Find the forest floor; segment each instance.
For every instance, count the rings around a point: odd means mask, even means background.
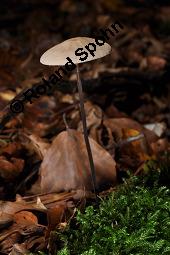
[[[67,39],[79,36],[93,37],[98,34],[100,28],[105,29],[118,20],[124,27],[119,33],[108,41],[112,48],[111,54],[103,58],[79,65],[85,99],[85,107],[88,131],[96,173],[96,179],[98,187],[98,196],[102,198],[113,192],[131,176],[135,178],[148,175],[148,165],[157,172],[162,168],[166,169],[163,185],[169,188],[170,144],[170,7],[159,4],[153,6],[152,1],[129,1],[125,6],[124,1],[101,1],[93,2],[89,0],[83,2],[67,0],[63,1],[45,0],[29,1],[23,0],[21,4],[16,4],[15,0],[8,2],[2,1],[0,11],[0,254],[25,254],[29,252],[48,251],[52,254],[57,251],[59,237],[52,235],[53,231],[63,231],[71,221],[75,222],[77,209],[84,211],[86,206],[96,206],[96,201],[92,183],[88,159],[82,132],[82,125],[79,108],[79,99],[76,87],[76,72],[71,72],[45,95],[34,99],[32,104],[25,102],[23,113],[12,113],[10,106],[12,100],[20,100],[26,89],[42,85],[42,78],[46,79],[59,68],[45,66],[40,63],[40,57],[49,48]],[[168,245],[166,250],[161,250],[166,244],[157,242],[162,254],[169,254]],[[96,246],[92,252],[79,254],[95,254]],[[79,217],[90,217],[87,210],[85,216]],[[92,212],[93,218],[99,212]],[[138,254],[136,253],[118,253],[114,254]],[[77,245],[83,241],[78,238]],[[150,193],[146,193],[151,198]]]

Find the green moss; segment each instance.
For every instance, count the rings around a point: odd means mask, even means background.
[[[120,255],[170,255],[170,191],[168,187],[160,185],[161,176],[164,175],[159,171],[151,171],[152,173],[143,177],[132,177],[124,184],[119,187],[117,191],[109,195],[109,197],[101,201],[99,208],[95,208],[91,206],[87,207],[84,213],[78,212],[76,219],[76,222],[70,224],[63,232],[58,234],[64,245],[63,249],[56,254],[59,255],[101,255],[105,254]],[[149,162],[149,164],[146,168],[151,166],[154,162]]]

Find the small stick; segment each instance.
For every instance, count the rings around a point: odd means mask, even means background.
[[[65,125],[67,131],[69,128],[66,118],[66,113],[63,113],[63,121]]]

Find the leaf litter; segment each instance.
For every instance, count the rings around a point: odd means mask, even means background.
[[[144,172],[145,164],[148,160],[164,160],[163,153],[170,151],[170,121],[169,104],[170,100],[169,75],[170,43],[167,35],[170,9],[159,5],[159,13],[150,8],[144,11],[140,8],[129,4],[124,5],[122,1],[100,1],[97,5],[89,0],[85,3],[74,2],[70,0],[57,2],[50,0],[47,7],[46,1],[24,1],[17,7],[14,3],[13,8],[9,8],[9,3],[2,8],[6,11],[1,15],[0,64],[0,168],[0,250],[1,254],[23,254],[47,249],[53,252],[54,244],[52,233],[55,228],[65,228],[67,224],[74,216],[77,208],[82,209],[89,203],[95,203],[95,197],[93,192],[89,165],[82,132],[82,126],[79,109],[79,101],[75,87],[76,83],[74,72],[67,77],[45,96],[43,96],[31,104],[27,104],[23,114],[12,116],[9,110],[9,105],[12,99],[28,88],[41,83],[41,78],[49,76],[55,70],[43,66],[38,63],[39,57],[45,50],[69,37],[81,35],[90,37],[100,27],[107,28],[113,21],[113,16],[126,24],[126,30],[120,35],[108,42],[112,45],[112,52],[109,56],[95,63],[90,63],[80,66],[85,94],[85,108],[87,119],[87,127],[93,154],[99,195],[111,192],[122,181],[121,177],[130,169],[135,176]],[[136,25],[131,24],[132,15]],[[64,113],[66,118],[66,124],[63,120]],[[141,1],[144,6],[146,1]]]

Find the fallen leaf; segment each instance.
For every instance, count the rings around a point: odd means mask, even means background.
[[[19,231],[20,231],[20,230],[17,225],[12,225],[11,227],[1,232],[0,241],[0,253],[2,253],[9,254],[12,249],[13,245],[17,243],[21,242],[21,235]]]
[[[163,139],[160,139],[154,143],[151,144],[152,149],[155,154],[157,155],[163,152],[168,151],[170,152],[170,144],[167,140],[166,138],[161,138]]]
[[[24,167],[24,160],[22,159],[15,158],[13,157],[9,160],[11,160],[11,162],[7,160],[4,156],[0,156],[0,176],[5,179],[12,179],[19,175],[22,171]]]
[[[48,221],[48,229],[46,235],[46,237],[49,236],[51,231],[55,229],[57,225],[61,223],[63,219],[67,208],[65,208],[67,207],[63,205],[59,205],[53,208],[50,208],[47,213]]]
[[[145,137],[139,136],[140,134],[140,132],[133,129],[123,129],[123,140],[136,137],[138,136],[140,138],[136,140],[132,140],[132,141],[128,143],[123,145],[122,151],[125,153],[126,150],[126,154],[130,156],[129,157],[135,158],[136,157],[138,161],[138,164],[140,164],[147,160],[151,159],[152,153],[151,149],[148,144]]]
[[[15,223],[19,224],[20,225],[25,225],[36,224],[34,225],[38,224],[38,220],[36,216],[31,212],[27,211],[21,211],[14,214],[14,219]]]
[[[27,251],[24,244],[20,244],[16,243],[18,244],[14,244],[10,253],[8,254],[11,255],[20,255],[25,254],[23,255],[28,254],[29,254],[29,253],[28,249]]]
[[[131,129],[136,130],[144,134],[148,143],[150,143],[154,142],[158,140],[158,136],[153,132],[154,131],[148,130],[137,122],[129,118],[111,118],[113,119],[108,119],[104,120],[104,124],[105,126],[110,128],[113,133],[114,133],[117,138],[122,139],[123,134],[122,131],[124,129]]]
[[[85,102],[85,107],[84,105],[85,109],[86,115],[87,128],[89,129],[93,127],[98,127],[101,123],[103,114],[102,111],[99,106],[93,104],[89,101]],[[82,132],[83,131],[82,122],[81,120],[78,126],[78,130]]]
[[[91,175],[89,163],[86,148],[84,141],[83,135],[79,132],[74,130],[69,130],[60,133],[54,140],[51,146],[48,150],[41,165],[40,171],[41,185],[42,191],[43,193],[66,191],[74,189],[83,189],[92,190],[93,188],[91,179]],[[93,140],[94,139],[89,138],[95,166],[97,186],[101,189],[106,185],[114,185],[116,181],[116,163],[107,151],[103,149],[100,145]]]
[[[151,123],[149,124],[144,125],[147,129],[152,131],[159,137],[163,134],[166,129],[166,124],[164,123],[152,123],[154,124]]]
[[[0,215],[0,230],[5,229],[3,228],[7,228],[13,223],[13,219],[12,215],[5,213],[1,212]]]
[[[50,144],[46,142],[46,141],[34,134],[27,136],[29,135],[25,134],[22,133],[20,138],[24,147],[27,149],[30,155],[34,153],[36,154],[39,159],[43,159],[44,156],[46,152],[50,145]]]
[[[148,56],[148,57],[143,59],[141,62],[140,68],[143,69],[145,69],[153,71],[159,71],[165,68],[165,67],[167,63],[167,61],[161,57],[157,56]]]
[[[19,156],[23,149],[23,147],[20,143],[14,142],[12,143],[7,144],[5,147],[4,146],[1,153],[4,155],[16,156]]]

